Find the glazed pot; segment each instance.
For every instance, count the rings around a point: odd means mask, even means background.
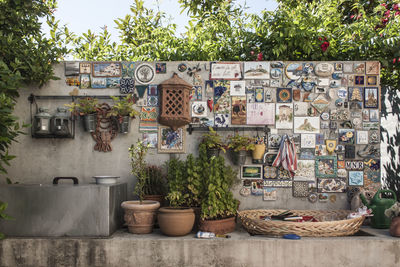
[[[235,217],[228,217],[228,218],[217,220],[203,220],[205,219],[200,220],[199,226],[199,230],[202,231],[207,232],[211,232],[217,234],[226,234],[234,231],[236,226]]]
[[[262,164],[263,162],[263,158],[266,148],[265,144],[255,144],[255,148],[252,152],[253,163],[256,164]]]
[[[189,234],[192,230],[194,224],[195,218],[195,214],[193,208],[181,208],[163,207],[159,209],[157,219],[162,233],[168,236],[183,236]]]
[[[400,237],[400,216],[397,216],[392,219],[389,231],[390,235],[396,237]]]
[[[245,150],[240,150],[236,152],[234,151],[232,151],[232,160],[233,164],[238,165],[244,165],[246,161],[247,151]]]
[[[155,220],[156,214],[157,209],[160,207],[160,203],[158,201],[148,200],[144,200],[141,204],[139,200],[135,201],[126,201],[122,202],[121,207],[125,210],[124,219],[128,228],[129,232],[135,234],[147,234],[152,232]]]

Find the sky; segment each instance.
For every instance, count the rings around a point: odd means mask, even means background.
[[[114,19],[123,18],[126,14],[130,13],[130,6],[134,0],[58,0],[58,7],[55,13],[56,19],[59,19],[61,25],[66,24],[69,30],[79,35],[89,29],[98,33],[105,24],[108,30],[111,34],[113,40],[117,40],[119,34],[115,27]],[[167,17],[171,17],[173,23],[177,23],[177,33],[181,33],[185,31],[185,25],[187,25],[188,17],[185,11],[180,15],[180,6],[177,0],[145,0],[145,6],[157,10],[157,3],[158,1],[160,10],[166,13]],[[259,13],[263,10],[275,10],[278,4],[275,0],[238,0],[235,2],[242,4],[246,3],[249,8],[246,12],[253,13]],[[44,27],[45,32],[47,32],[45,25]]]

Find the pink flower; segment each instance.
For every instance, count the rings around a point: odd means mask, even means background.
[[[321,41],[322,41],[322,37],[318,37],[318,40]]]
[[[253,56],[255,52],[252,50],[251,52],[250,50],[250,54]]]
[[[384,16],[386,17],[390,17],[390,10],[386,10],[388,11],[385,11]]]
[[[392,7],[393,10],[398,10],[399,8],[399,4],[393,4]]]
[[[387,8],[387,4],[386,3],[383,3],[379,5],[382,6],[386,8]]]
[[[329,46],[330,44],[330,43],[326,41],[322,43],[321,46],[320,45],[322,51],[325,52]]]
[[[350,17],[352,20],[355,16],[356,15],[351,15]]]
[[[400,11],[396,11],[395,13],[395,17],[396,16],[400,15]]]
[[[263,55],[260,51],[260,53],[258,53],[257,57],[257,61],[262,61],[263,59]]]
[[[396,62],[396,58],[393,59],[393,64],[397,63]]]

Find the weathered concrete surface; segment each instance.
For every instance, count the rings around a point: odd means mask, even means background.
[[[7,239],[0,242],[0,266],[115,266],[121,267],[128,266],[152,267],[157,266],[170,267],[185,266],[239,266],[244,267],[275,266],[358,266],[362,267],[375,266],[400,266],[400,239],[389,237],[386,230],[374,231],[375,236],[360,236],[337,238],[303,238],[299,240],[286,240],[279,238],[271,238],[260,236],[251,236],[242,230],[238,230],[232,234],[230,239],[209,239],[201,240],[194,238],[194,234],[178,238],[173,238],[160,235],[157,230],[154,234],[146,235],[133,235],[121,230],[108,239],[83,239],[63,238],[55,239],[29,238]]]

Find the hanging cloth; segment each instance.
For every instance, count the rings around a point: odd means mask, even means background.
[[[296,148],[293,139],[290,139],[288,135],[286,133],[282,138],[280,143],[280,147],[277,155],[272,165],[277,168],[280,165],[286,170],[290,172],[291,177],[293,177],[294,173],[297,169],[297,161]]]

